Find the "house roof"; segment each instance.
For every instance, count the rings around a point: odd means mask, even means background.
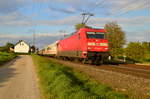
[[[27,44],[28,46],[30,45],[23,40],[18,40],[20,41],[16,43],[15,46],[21,42],[23,42]]]

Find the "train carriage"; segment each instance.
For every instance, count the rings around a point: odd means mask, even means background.
[[[89,60],[93,63],[98,63],[103,61],[105,56],[107,56],[108,52],[108,40],[106,38],[105,33],[106,33],[104,29],[100,29],[86,28],[81,28],[80,30],[74,33],[70,36],[64,39],[59,41],[58,46],[58,51],[57,56],[62,57],[71,58],[75,58],[82,59],[85,63],[85,61],[89,61]]]
[[[43,49],[42,48],[39,52],[40,55],[52,56],[56,56],[57,54],[57,47],[58,41],[55,42],[47,46]]]

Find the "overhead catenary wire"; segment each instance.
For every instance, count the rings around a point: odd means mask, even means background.
[[[98,7],[103,6],[103,4],[108,0],[103,0],[100,2],[98,2],[94,5],[96,6],[94,6],[87,12],[92,12],[90,11],[94,12],[94,10]]]
[[[107,16],[112,17],[114,17],[126,14],[130,12],[135,10],[137,8],[141,8],[142,7],[147,3],[149,3],[149,1],[144,0],[142,5],[138,6],[139,7],[131,6],[132,4],[136,4],[134,3],[138,1],[136,0],[132,0],[132,1],[127,3],[124,7],[118,8],[118,10],[116,9],[117,12],[116,13],[107,15]],[[93,7],[89,10],[86,12],[94,12],[95,9],[101,6],[103,6],[103,4],[107,1],[105,0],[102,1],[98,3]],[[130,11],[123,12],[124,9],[132,9],[133,7],[133,10],[128,10]],[[130,4],[131,7],[129,7]]]
[[[135,7],[135,6],[130,7],[126,6],[126,7],[120,9],[118,13],[118,14],[114,15],[110,15],[114,17],[123,15],[128,13],[132,11],[135,11],[135,9],[144,7],[145,3],[146,4],[150,2],[143,2],[143,4]],[[125,9],[132,9],[127,11],[126,11],[122,13],[121,14],[122,10],[124,10]],[[135,2],[137,0],[132,1]],[[132,3],[131,1],[129,4]]]
[[[109,14],[109,15],[107,15],[107,17],[118,17],[118,16],[122,16],[122,15],[128,14],[129,12],[135,11],[136,9],[138,9],[138,8],[143,8],[145,4],[149,3],[149,1],[145,0],[139,5],[138,6],[134,6],[135,3],[136,2],[136,0],[132,0],[131,2],[129,2],[127,4],[126,3],[124,7],[118,8],[118,10],[117,13],[114,13],[114,14]],[[104,6],[105,1],[102,1],[99,6],[98,5],[95,5],[93,8],[90,9],[89,11],[87,11],[88,12],[90,11],[90,12],[94,12],[94,11],[97,7]],[[126,11],[124,11],[125,9],[130,9]],[[140,3],[140,2],[139,2]],[[116,9],[117,10],[117,9]],[[131,9],[131,10],[130,10]]]

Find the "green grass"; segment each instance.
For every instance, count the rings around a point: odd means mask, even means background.
[[[34,55],[32,55],[33,59],[37,69],[38,75],[40,79],[40,84],[43,95],[45,99],[127,99],[127,96],[123,94],[115,92],[109,87],[105,85],[98,83],[95,81],[91,80],[88,76],[78,72],[72,69],[73,68],[65,67],[64,65],[54,62],[53,62],[46,58],[40,56]]]
[[[15,58],[17,55],[14,53],[1,52],[0,53],[0,65],[5,63]]]
[[[150,63],[150,53],[146,53],[148,54],[145,54],[145,56],[143,60],[143,63]]]

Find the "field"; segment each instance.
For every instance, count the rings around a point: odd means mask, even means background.
[[[40,87],[42,91],[43,97],[46,99],[127,99],[127,96],[123,94],[113,91],[111,88],[106,85],[101,84],[95,81],[88,76],[84,74],[74,70],[74,69],[67,67],[64,65],[51,61],[48,59],[40,56],[34,55],[32,55],[36,68],[38,75],[39,79]]]
[[[5,63],[15,58],[17,55],[14,53],[1,52],[0,53],[0,65]]]

